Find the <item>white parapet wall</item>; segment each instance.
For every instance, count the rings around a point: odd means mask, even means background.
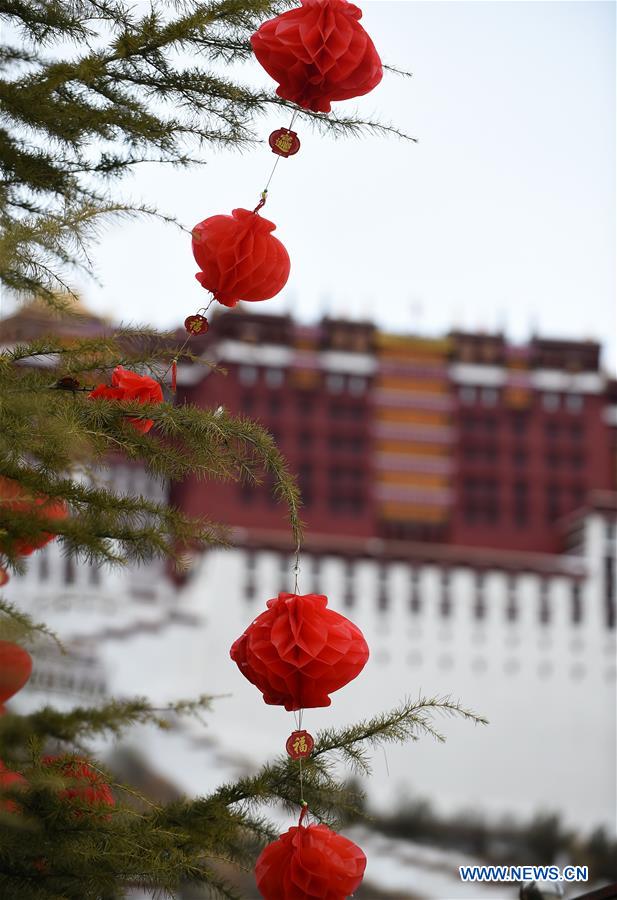
[[[435,724],[448,740],[443,745],[427,737],[402,747],[392,745],[376,754],[367,793],[375,807],[391,811],[408,796],[425,797],[445,816],[465,811],[500,818],[507,814],[525,820],[537,812],[558,811],[568,825],[585,832],[601,824],[615,830],[616,689],[615,630],[607,625],[606,559],[615,550],[602,515],[587,517],[578,564],[586,571],[577,600],[567,563],[562,573],[543,577],[531,572],[477,571],[470,567],[383,561],[377,558],[350,560],[334,555],[302,556],[299,589],[328,594],[330,606],[353,619],[363,631],[372,650],[369,662],[357,680],[333,695],[331,707],[305,711],[303,726],[315,734],[320,728],[348,724],[396,706],[403,698],[450,696],[491,720],[486,728],[452,718],[437,717]],[[95,703],[105,695],[146,694],[158,704],[203,693],[222,695],[208,716],[210,736],[216,739],[219,781],[241,764],[254,765],[281,751],[295,724],[291,712],[265,705],[258,690],[245,680],[229,656],[229,647],[271,598],[293,586],[292,558],[269,550],[210,550],[199,559],[188,583],[179,592],[164,576],[162,566],[94,575],[88,567],[70,568],[54,543],[30,559],[28,575],[9,582],[7,596],[39,620],[47,621],[77,654],[64,661],[72,682],[48,652],[35,653],[35,677],[24,693],[28,708],[38,703],[47,690],[57,690],[83,703],[85,694]],[[194,751],[172,752],[165,754],[165,736],[155,742],[157,769],[198,791],[213,779],[204,773],[203,741],[190,732]]]

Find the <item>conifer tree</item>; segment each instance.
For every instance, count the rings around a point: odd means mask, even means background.
[[[8,0],[0,3],[5,38],[0,50],[0,280],[6,289],[62,309],[71,305],[71,274],[78,266],[90,271],[90,253],[97,224],[109,216],[139,212],[117,196],[116,181],[133,166],[150,159],[183,166],[202,162],[208,145],[248,146],[255,139],[254,120],[272,106],[286,102],[230,79],[224,66],[250,57],[248,37],[261,21],[285,7],[271,0],[183,0],[136,5],[118,0]],[[46,338],[0,351],[0,565],[9,574],[24,570],[31,552],[55,534],[68,555],[102,564],[136,564],[159,556],[180,564],[186,549],[226,544],[226,531],[215,522],[194,520],[169,506],[101,487],[94,476],[115,453],[140,462],[155,476],[167,482],[191,475],[259,483],[268,472],[279,499],[287,505],[293,542],[301,541],[300,499],[296,483],[270,435],[257,423],[222,412],[178,404],[153,393],[151,402],[88,397],[91,387],[120,366],[161,380],[175,351],[167,338],[146,329],[86,340]],[[238,896],[221,878],[216,862],[249,867],[258,847],[276,835],[262,808],[278,802],[298,811],[298,765],[281,756],[249,777],[222,786],[208,796],[163,805],[135,804],[131,786],[113,785],[115,803],[110,792],[111,778],[88,751],[88,740],[145,722],[165,723],[165,713],[138,699],[61,712],[49,706],[25,716],[6,711],[0,718],[0,896],[20,900],[110,900],[137,886],[172,895],[184,885],[203,886],[204,896]],[[384,743],[439,735],[431,721],[434,712],[456,713],[476,721],[484,721],[448,698],[419,698],[371,720],[318,734],[315,751],[303,766],[304,794],[315,817],[334,824],[357,802],[333,775],[333,761],[340,759],[357,771],[369,771],[370,750]],[[0,639],[32,648],[55,636],[16,607],[0,599]],[[344,132],[379,124],[304,112],[317,127]],[[186,715],[209,706],[208,696],[180,702],[168,711]]]

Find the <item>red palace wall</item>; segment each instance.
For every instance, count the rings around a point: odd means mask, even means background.
[[[409,405],[400,415],[412,434],[438,421],[446,444],[423,452],[439,452],[439,476],[430,475],[430,457],[425,455],[399,477],[401,494],[431,496],[431,484],[436,485],[434,496],[451,498],[437,517],[426,504],[415,519],[413,500],[401,505],[403,521],[385,517],[377,496],[380,482],[393,480],[379,465],[375,422],[384,421],[377,388],[380,376],[380,339],[371,325],[325,320],[314,329],[297,326],[287,318],[234,311],[216,317],[206,339],[200,339],[194,350],[225,367],[227,375],[209,371],[202,379],[192,367],[180,376],[178,400],[226,410],[260,421],[272,434],[298,480],[306,502],[302,517],[312,535],[409,539],[468,546],[557,553],[562,547],[563,518],[583,506],[591,489],[615,490],[615,426],[610,424],[610,384],[599,370],[599,347],[592,343],[537,340],[524,347],[509,347],[501,336],[454,334],[435,342],[436,352],[443,354],[443,371],[450,372],[449,399],[440,398],[438,415],[426,407],[427,391],[409,392]],[[172,489],[172,500],[187,512],[253,530],[286,530],[285,506],[273,502],[267,481],[259,489],[192,479]],[[349,363],[357,374],[332,372],[332,358],[337,354]],[[356,360],[373,369],[358,377]],[[409,339],[410,353],[418,353],[419,338]],[[424,408],[414,409],[413,396],[424,397]]]

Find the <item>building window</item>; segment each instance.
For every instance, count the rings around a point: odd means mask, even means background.
[[[256,590],[255,580],[256,558],[255,550],[247,550],[245,554],[246,571],[244,595],[246,601],[250,601],[255,598]]]
[[[494,388],[488,387],[484,387],[481,392],[481,397],[482,405],[489,407],[493,407],[497,405],[498,397],[498,391]]]
[[[71,556],[67,556],[64,561],[64,580],[65,584],[74,584],[76,575],[75,570],[75,566],[73,558]]]
[[[265,380],[268,387],[273,388],[278,388],[282,386],[284,381],[284,373],[282,369],[272,368],[267,368],[265,374]]]
[[[365,378],[357,376],[351,376],[349,379],[349,385],[348,383],[349,390],[352,395],[357,396],[361,395],[366,392],[367,382]]]
[[[253,385],[257,382],[258,374],[257,368],[253,366],[241,366],[238,371],[238,377],[241,384],[246,385]]]
[[[354,604],[354,579],[353,560],[346,560],[345,565],[345,580],[343,596],[343,603],[346,608],[351,608]]]
[[[542,396],[542,403],[543,407],[546,412],[554,412],[558,410],[560,405],[560,399],[559,394],[553,393],[544,393]]]
[[[255,398],[253,394],[245,393],[242,398],[242,408],[244,412],[249,413],[253,411],[255,407]]]
[[[526,466],[527,462],[527,454],[525,449],[521,447],[515,447],[513,455],[513,462],[516,467],[522,467]]]
[[[300,395],[297,402],[297,407],[301,415],[305,416],[312,414],[314,406],[313,398],[305,395]]]
[[[558,423],[553,421],[549,421],[545,423],[545,432],[546,436],[549,440],[553,440],[557,439],[560,435],[561,430]]]
[[[486,462],[491,463],[496,463],[498,456],[498,449],[497,445],[492,444],[486,446],[484,454]]]
[[[449,618],[451,611],[450,580],[450,572],[446,569],[441,570],[441,591],[440,612],[443,618]]]
[[[485,616],[486,610],[484,592],[484,574],[481,572],[477,572],[475,580],[474,614],[475,618],[478,620],[482,620]]]
[[[578,394],[567,394],[565,400],[566,409],[572,413],[579,413],[583,411],[584,400],[582,396]]]
[[[349,410],[351,418],[355,420],[360,420],[364,417],[365,413],[365,407],[361,404],[357,403],[350,406]]]
[[[45,548],[40,551],[38,555],[39,557],[39,580],[46,581],[49,577],[49,559],[48,550]]]
[[[279,415],[282,405],[280,397],[277,395],[271,395],[268,400],[269,412],[274,415]]]
[[[606,624],[609,629],[615,628],[616,611],[615,606],[615,580],[616,576],[615,569],[615,558],[611,555],[606,555],[604,561],[604,584],[606,611]]]
[[[549,484],[546,489],[546,519],[548,523],[554,522],[559,518],[561,513],[560,509],[561,493],[558,485],[553,484]]]
[[[539,586],[540,596],[539,620],[542,625],[547,625],[550,621],[549,589],[549,584],[547,578],[542,578],[540,582],[540,588]]]
[[[515,413],[512,417],[511,423],[513,432],[518,435],[522,435],[526,433],[527,427],[527,415],[523,413]]]
[[[516,590],[516,577],[513,575],[509,575],[507,581],[507,592],[506,615],[507,621],[511,622],[516,621],[517,617]]]
[[[519,480],[514,482],[513,503],[514,520],[517,527],[523,527],[527,524],[528,512],[528,484],[524,481]]]
[[[459,389],[459,397],[462,404],[467,406],[472,405],[476,402],[476,391],[475,387],[471,386],[464,386]]]
[[[254,498],[254,486],[247,482],[240,484],[239,489],[240,499],[243,505],[249,505],[253,502]]]
[[[582,621],[582,597],[581,584],[578,580],[573,580],[571,587],[572,615],[572,623],[576,625],[580,624]]]
[[[414,614],[418,614],[421,609],[421,599],[419,585],[419,569],[416,567],[411,567],[410,572],[411,584],[410,607],[410,611]]]
[[[329,393],[336,394],[342,393],[345,385],[345,380],[343,375],[336,373],[329,373],[326,378],[326,388]]]
[[[387,588],[387,569],[385,565],[381,564],[378,571],[379,575],[379,580],[377,604],[379,612],[385,612],[388,608],[390,603],[390,599]]]

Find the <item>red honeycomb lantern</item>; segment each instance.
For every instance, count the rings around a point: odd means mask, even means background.
[[[77,801],[92,807],[114,807],[115,803],[110,787],[101,774],[97,771],[85,760],[77,756],[68,756],[45,756],[42,761],[45,768],[58,774],[70,782],[68,786],[60,791],[58,796],[70,802]],[[76,817],[81,816],[81,810],[75,810]]]
[[[361,883],[366,865],[366,857],[362,850],[350,840],[336,833],[323,824],[293,827],[264,849],[257,860],[255,871],[257,886],[264,900],[345,900],[356,890]]]
[[[7,769],[1,759],[0,762],[0,793],[6,788],[13,788],[18,785],[21,787],[25,787],[27,783],[25,778],[21,774]],[[9,812],[19,812],[19,805],[11,799],[4,799],[0,801],[0,808]]]
[[[68,514],[66,503],[62,500],[55,500],[42,495],[37,496],[32,494],[18,482],[12,479],[0,476],[0,507],[15,512],[38,516],[44,519],[58,520],[66,518]],[[5,544],[0,539],[0,552],[8,545],[19,555],[29,555],[55,538],[56,534],[43,530],[32,536],[10,540]]]
[[[233,307],[240,301],[259,301],[272,298],[283,288],[289,278],[290,260],[287,251],[281,242],[270,233],[277,227],[273,223],[254,212],[240,208],[232,211],[232,215],[215,215],[200,222],[192,230],[192,248],[195,259],[201,270],[196,276],[200,284],[212,293],[216,300],[227,307]]]
[[[353,98],[370,92],[382,79],[383,70],[380,58],[369,35],[359,23],[362,13],[358,7],[344,0],[301,0],[302,5],[265,22],[251,37],[252,48],[258,61],[271,77],[279,83],[276,94],[304,108],[320,112],[330,112],[331,102]]]
[[[0,714],[5,713],[4,703],[24,687],[32,674],[32,659],[29,653],[21,646],[8,641],[0,640]]]
[[[329,706],[332,702],[328,694],[339,689],[355,678],[363,668],[369,656],[368,646],[360,630],[348,619],[327,607],[327,596],[313,594],[298,595],[283,592],[267,602],[268,609],[258,616],[231,647],[230,654],[244,676],[259,688],[266,703],[272,705],[283,705],[288,711],[308,708]]]

